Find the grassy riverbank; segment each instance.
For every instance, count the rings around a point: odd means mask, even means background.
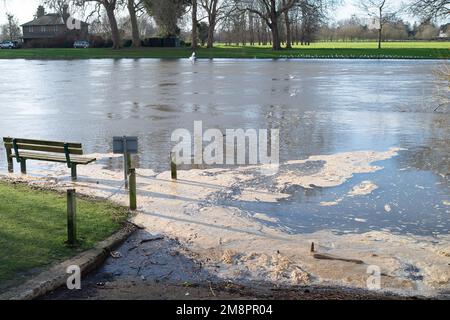
[[[82,199],[77,199],[77,219],[78,237],[81,242],[80,247],[76,249],[70,249],[64,243],[67,238],[66,223],[66,199],[65,195],[49,191],[36,190],[24,185],[0,182],[0,290],[4,285],[16,284],[21,282],[32,273],[42,268],[75,255],[80,252],[91,248],[97,243],[110,235],[120,228],[127,216],[127,211],[106,201],[94,201]]]
[[[383,43],[383,48],[379,50],[375,42],[321,42],[306,46],[296,46],[289,50],[274,51],[268,46],[232,46],[218,45],[212,49],[201,48],[196,50],[197,58],[267,58],[271,59],[282,58],[317,58],[368,59],[450,59],[450,42],[391,42]],[[0,50],[0,59],[77,59],[126,58],[188,58],[193,51],[189,48],[150,48],[113,50],[108,48],[74,49],[34,49]]]

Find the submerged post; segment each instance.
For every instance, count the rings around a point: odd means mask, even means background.
[[[77,243],[76,220],[76,190],[74,189],[70,189],[68,190],[67,191],[67,223],[68,239],[67,244],[70,246],[75,246]]]
[[[173,180],[177,180],[177,171],[176,158],[175,154],[171,152],[170,154],[171,168],[171,177]]]
[[[129,173],[130,173],[129,178],[129,190],[130,206],[130,210],[135,210],[137,209],[136,190],[136,169],[134,168],[130,168]]]

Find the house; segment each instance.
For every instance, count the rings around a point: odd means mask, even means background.
[[[450,37],[450,23],[443,25],[440,27],[439,38],[440,39],[449,39]]]
[[[23,39],[25,47],[71,47],[76,40],[87,40],[89,33],[88,24],[72,18],[68,12],[68,6],[64,6],[62,14],[58,13],[52,13],[46,14],[43,6],[39,6],[36,14],[35,19],[22,25],[23,33]]]

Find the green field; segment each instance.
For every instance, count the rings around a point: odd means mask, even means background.
[[[201,48],[196,50],[197,58],[266,58],[270,59],[299,58],[325,58],[350,59],[354,58],[363,59],[450,59],[450,42],[418,42],[389,42],[383,43],[383,48],[379,50],[376,42],[322,42],[314,43],[309,46],[296,46],[289,50],[274,51],[268,46],[228,46],[221,44],[212,49]],[[77,59],[124,58],[188,58],[193,51],[189,48],[147,48],[114,50],[106,48],[92,48],[90,49],[34,49],[0,50],[0,59]]]
[[[79,248],[71,249],[66,246],[67,235],[66,220],[67,222],[66,196],[54,192],[34,190],[24,185],[18,184],[0,183],[0,289],[7,284],[16,284],[23,281],[33,272],[69,257],[73,256],[81,251],[91,248],[97,243],[118,230],[127,217],[126,210],[105,201],[77,200],[77,217],[78,237],[81,242]]]

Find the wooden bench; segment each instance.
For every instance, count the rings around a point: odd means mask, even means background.
[[[22,139],[4,137],[3,140],[5,146],[9,172],[14,172],[13,163],[14,157],[20,165],[22,173],[26,174],[26,160],[39,160],[53,162],[67,163],[68,168],[70,168],[72,180],[77,180],[77,165],[86,165],[95,161],[96,161],[96,158],[91,158],[83,157],[82,143],[69,143],[53,141]]]

